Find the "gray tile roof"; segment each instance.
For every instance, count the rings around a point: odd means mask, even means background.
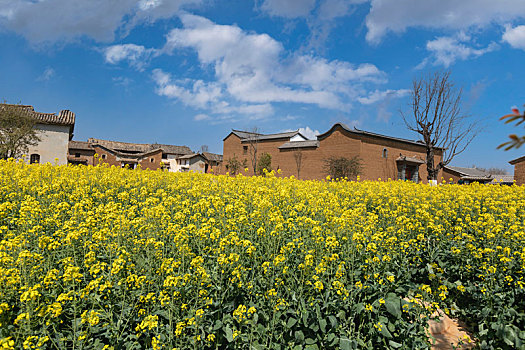
[[[208,152],[203,152],[204,157],[208,159],[210,161],[214,161],[219,162],[223,161],[223,155],[221,154],[216,154]]]
[[[304,148],[319,147],[319,141],[315,140],[307,140],[305,141],[299,141],[287,142],[277,148],[281,149],[289,149]]]
[[[421,159],[414,156],[414,157],[407,156],[403,155],[401,155],[395,160],[398,161],[405,161],[411,163],[424,164],[425,162],[425,161]]]
[[[5,104],[1,103],[0,108],[5,106],[10,107],[19,108],[26,113],[36,118],[40,123],[47,124],[59,125],[74,126],[75,122],[75,113],[68,110],[61,110],[58,114],[54,113],[46,113],[36,112],[33,106],[29,105],[21,105]]]
[[[385,135],[380,134],[366,131],[355,128],[349,128],[346,124],[342,123],[336,123],[326,132],[322,134],[317,136],[318,139],[321,139],[329,135],[333,131],[336,126],[339,126],[349,133],[385,139],[411,144],[424,147],[425,146],[421,141],[417,141],[396,137]],[[436,147],[436,149],[442,149],[437,147]]]
[[[490,184],[512,184],[514,181],[514,176],[512,175],[492,175],[493,178]]]
[[[131,152],[144,153],[159,149],[162,149],[163,153],[174,154],[180,154],[184,155],[193,153],[189,147],[185,146],[180,146],[160,144],[144,144],[132,143],[116,141],[105,140],[93,138],[89,138],[87,143],[93,144],[97,144],[116,151]]]
[[[470,168],[451,166],[446,166],[445,169],[449,169],[458,173],[463,176],[480,177],[485,177],[490,176],[490,174],[482,170],[475,168]]]
[[[93,150],[93,149],[90,144],[90,143],[82,141],[69,141],[68,149],[87,150]]]
[[[287,132],[268,134],[264,134],[251,132],[232,129],[232,133],[241,138],[241,142],[248,142],[252,140],[263,141],[269,140],[284,139],[289,139],[297,135],[299,135],[305,139],[306,139],[298,130]]]

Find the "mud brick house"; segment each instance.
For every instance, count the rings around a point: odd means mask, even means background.
[[[525,156],[522,156],[522,157],[512,160],[509,163],[514,166],[514,178],[515,182],[517,185],[521,185],[525,184]]]
[[[268,152],[272,157],[272,168],[281,170],[283,176],[294,176],[303,179],[321,179],[326,178],[325,161],[333,157],[342,157],[351,158],[355,156],[361,158],[362,168],[360,178],[364,180],[393,179],[399,179],[420,182],[427,182],[427,173],[424,161],[426,154],[426,147],[419,142],[365,131],[349,127],[341,123],[336,123],[326,132],[317,136],[317,140],[308,140],[297,131],[285,133],[271,134],[256,134],[244,131],[234,130],[223,140],[223,146],[224,172],[229,160],[235,157],[250,166],[250,147],[254,147],[254,138],[256,142],[258,155]],[[435,164],[442,160],[442,149],[436,149]],[[250,176],[253,171],[249,169]]]
[[[140,144],[89,138],[87,142],[74,141],[70,142],[69,147],[68,162],[75,164],[79,164],[92,165],[101,162],[120,167],[128,167],[133,169],[140,165],[142,169],[148,169],[155,170],[164,167],[172,171],[176,171],[176,161],[178,157],[194,153],[186,146],[180,146],[157,144]],[[171,165],[175,165],[173,170]]]
[[[474,167],[472,168],[449,166],[445,166],[443,170],[443,180],[448,183],[466,184],[477,183],[496,185],[510,185],[514,184],[514,176],[510,175],[492,174],[483,170]]]
[[[58,114],[54,113],[44,113],[35,111],[33,106],[27,105],[16,105],[0,104],[0,108],[6,106],[19,108],[24,112],[34,117],[37,121],[35,127],[38,131],[38,135],[41,139],[36,145],[28,147],[26,161],[30,163],[48,163],[62,165],[67,164],[68,144],[73,137],[73,133],[75,124],[75,113],[68,110],[61,110]]]
[[[68,154],[67,159],[70,164],[94,165],[94,157],[95,151],[91,144],[87,142],[81,141],[69,141]]]
[[[451,166],[444,166],[442,178],[443,177],[444,181],[451,183],[464,184],[468,184],[476,182],[484,184],[491,183],[493,179],[493,176],[485,171],[475,168],[476,167],[471,168]]]

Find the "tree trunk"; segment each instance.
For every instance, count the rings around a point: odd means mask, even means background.
[[[434,148],[432,147],[428,147],[427,150],[426,159],[427,171],[428,175],[427,176],[427,180],[437,180],[437,172],[434,166]]]

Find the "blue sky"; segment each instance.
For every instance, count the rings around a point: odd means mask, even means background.
[[[337,121],[370,131],[414,139],[418,136],[409,132],[403,124],[399,110],[409,112],[409,95],[413,79],[440,69],[449,69],[456,86],[463,89],[463,112],[470,115],[483,130],[464,153],[454,159],[452,165],[512,168],[507,162],[524,154],[524,149],[505,152],[495,149],[510,134],[524,131],[498,121],[499,116],[509,113],[512,106],[522,107],[525,100],[525,1],[521,0],[310,0],[111,0],[0,0],[0,99],[33,105],[37,111],[50,112],[69,109],[77,114],[75,140],[91,137],[133,142],[187,145],[196,150],[205,143],[213,152],[222,153],[222,139],[233,129],[249,129],[255,126],[268,133],[301,128],[307,136],[326,131]]]

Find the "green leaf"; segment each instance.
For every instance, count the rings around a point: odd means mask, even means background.
[[[331,315],[329,316],[328,317],[328,318],[332,327],[335,328],[339,325],[338,324],[337,318]]]
[[[326,331],[327,321],[323,319],[322,319],[320,320],[319,321],[319,325],[321,329],[321,330],[324,334]]]
[[[340,338],[340,344],[339,342],[340,348],[342,350],[350,350],[352,349],[351,342],[348,338]]]
[[[287,329],[288,328],[292,328],[297,322],[297,319],[293,318],[289,318],[286,324]]]
[[[389,293],[385,301],[385,305],[388,312],[397,318],[401,317],[401,313],[400,298],[393,293]]]
[[[305,341],[306,344],[308,345],[315,344],[315,340],[310,338],[307,338]]]
[[[392,336],[389,330],[388,329],[388,328],[384,323],[381,328],[380,333],[384,336],[388,338],[392,338]]]
[[[232,342],[233,340],[233,333],[232,329],[228,326],[226,326],[224,330],[225,331],[225,335],[228,342]]]
[[[300,342],[304,341],[304,334],[301,330],[295,332],[295,336],[296,340],[298,340]]]
[[[317,344],[313,344],[309,345],[306,345],[304,349],[307,350],[319,350],[319,346],[318,348]]]
[[[389,340],[389,345],[394,348],[399,348],[403,345],[392,340]]]

